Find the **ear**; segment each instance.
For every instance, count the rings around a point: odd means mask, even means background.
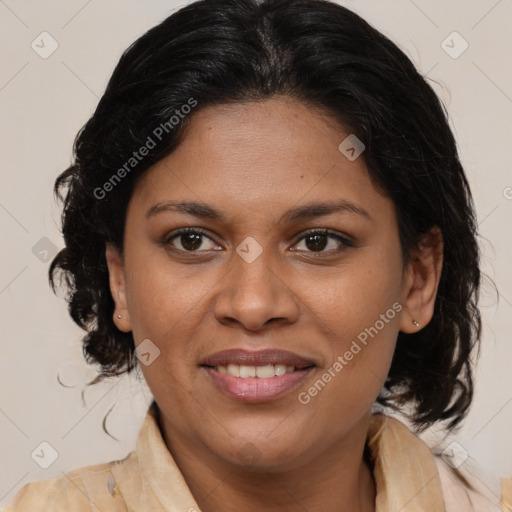
[[[404,283],[404,295],[403,310],[399,330],[405,333],[415,333],[431,321],[434,311],[434,307],[441,275],[443,260],[443,251],[444,247],[441,230],[436,226],[424,235],[413,252],[407,265]],[[414,325],[413,321],[417,322],[419,326]]]
[[[110,243],[107,243],[105,253],[109,274],[109,279],[110,289],[115,305],[113,320],[118,329],[124,332],[131,332],[131,326],[126,297],[126,288],[123,258],[118,249]],[[119,314],[122,318],[117,318]]]

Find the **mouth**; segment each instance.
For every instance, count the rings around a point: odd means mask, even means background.
[[[303,368],[297,368],[293,365],[275,364],[268,364],[260,366],[231,364],[226,365],[228,366],[221,365],[217,366],[204,366],[211,368],[220,373],[229,375],[238,378],[252,378],[267,379],[281,376],[285,374],[312,368],[315,365],[311,365]]]
[[[237,400],[247,402],[262,402],[276,399],[289,393],[299,386],[314,369],[316,365],[314,361],[290,352],[274,349],[269,349],[260,351],[230,350],[219,352],[208,357],[200,364],[216,388],[228,396]]]

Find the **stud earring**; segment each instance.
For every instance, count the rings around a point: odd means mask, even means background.
[[[117,318],[121,319],[123,317],[119,314],[118,313]]]
[[[419,327],[420,325],[417,321],[413,319],[412,322],[416,327]]]

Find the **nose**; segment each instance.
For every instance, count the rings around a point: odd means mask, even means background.
[[[224,325],[231,325],[236,324],[250,331],[260,331],[266,329],[268,325],[277,323],[288,324],[294,323],[297,319],[299,314],[299,300],[293,290],[293,282],[289,282],[291,275],[283,270],[282,266],[270,249],[263,249],[262,253],[253,261],[247,260],[234,252],[232,260],[228,263],[230,270],[225,278],[221,280],[217,295],[215,299],[214,311],[216,319]]]

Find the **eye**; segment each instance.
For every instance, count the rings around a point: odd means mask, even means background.
[[[334,232],[324,229],[316,229],[305,233],[296,245],[304,244],[305,249],[293,249],[296,250],[303,250],[314,253],[337,253],[342,251],[348,247],[354,247],[354,244],[346,237]],[[183,228],[174,232],[172,235],[165,238],[162,243],[165,245],[170,245],[175,249],[182,252],[199,252],[211,250],[216,250],[217,244],[207,235],[205,231],[199,228]],[[205,240],[210,240],[212,247],[204,247]],[[336,242],[329,244],[329,239]]]
[[[347,247],[354,247],[354,244],[346,237],[325,229],[315,229],[317,230],[312,230],[303,235],[299,242],[304,244],[307,250],[314,253],[335,253],[343,251]],[[333,243],[329,244],[329,239],[337,241],[337,244]],[[327,250],[323,250],[330,245],[332,246]]]
[[[164,240],[164,245],[172,245],[176,249],[185,252],[196,252],[209,249],[202,247],[205,238],[209,240],[212,244],[217,245],[206,234],[206,232],[198,228],[183,228],[178,230],[172,235]],[[181,247],[176,247],[174,244],[175,239]]]

